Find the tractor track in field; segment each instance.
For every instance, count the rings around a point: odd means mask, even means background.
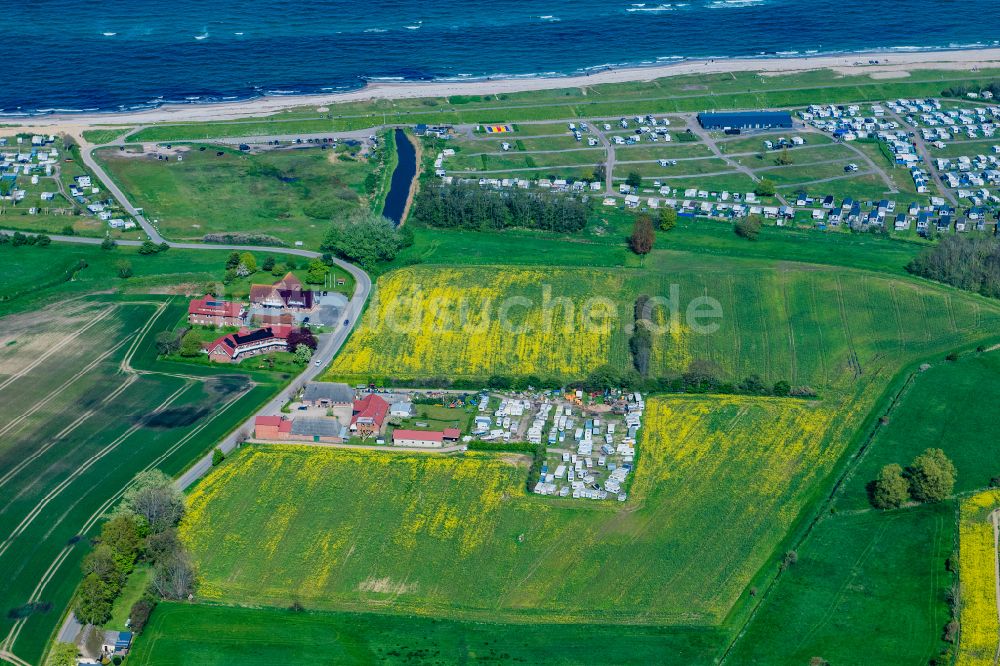
[[[19,536],[27,530],[48,504],[64,491],[70,484],[87,471],[100,460],[115,449],[124,441],[144,426],[141,422],[132,426],[96,453],[80,463],[74,470],[33,507],[21,522],[10,533],[0,545],[0,557],[4,554]],[[176,400],[190,386],[186,383],[162,402],[151,414],[156,414],[160,413]]]
[[[248,389],[236,394],[216,411],[211,417],[202,422],[194,429],[175,443],[147,465],[142,471],[148,471],[156,467],[202,431],[220,415],[224,413],[250,390]],[[63,548],[43,575],[28,602],[38,602],[45,589],[72,550],[75,545],[71,544]],[[84,534],[91,529],[113,504],[117,502],[133,484],[131,480],[104,502],[88,519],[80,528],[79,533]],[[13,645],[28,618],[22,618],[15,623],[3,644],[9,648]],[[191,385],[187,384],[180,391],[186,390]]]
[[[0,477],[0,487],[2,487],[12,479],[19,472],[44,454],[74,431],[99,411],[95,408],[84,412],[58,433],[47,443],[22,460],[2,477]],[[100,402],[99,406],[107,405],[132,385],[139,378],[133,375],[126,379],[122,384],[109,394]]]
[[[128,339],[127,338],[103,353],[74,375],[39,401],[35,403],[26,411],[0,428],[0,436],[4,436],[25,420],[44,407],[61,393],[94,369],[109,356],[122,347]],[[0,477],[0,487],[5,482]]]
[[[109,315],[115,310],[117,306],[111,306],[104,310],[93,319],[62,340],[52,345],[44,352],[27,365],[14,373],[0,384],[0,392],[27,374],[57,352],[62,350],[65,346],[77,338]]]

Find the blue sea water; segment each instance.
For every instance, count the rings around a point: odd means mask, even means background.
[[[99,110],[115,110],[182,101],[197,102],[245,98],[266,94],[293,94],[358,88],[370,79],[417,80],[573,74],[612,66],[649,65],[681,58],[794,55],[872,50],[956,48],[997,45],[1000,38],[1000,0],[679,0],[639,3],[622,0],[523,0],[507,3],[482,0],[423,0],[315,1],[293,0],[9,0],[0,23],[0,113]]]

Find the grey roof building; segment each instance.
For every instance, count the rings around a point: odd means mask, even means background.
[[[302,400],[304,403],[317,405],[336,405],[334,404],[348,405],[353,404],[354,398],[354,390],[346,384],[330,382],[311,382],[306,385]]]
[[[754,111],[747,112],[698,113],[698,120],[703,128],[713,130],[738,129],[746,129],[793,128],[793,122],[790,112],[776,112]]]
[[[293,420],[291,430],[291,434],[294,436],[316,438],[342,438],[345,430],[344,426],[336,418],[312,417],[298,417]]]

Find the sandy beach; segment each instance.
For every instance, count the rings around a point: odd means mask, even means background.
[[[169,105],[147,110],[117,113],[54,115],[25,118],[0,118],[2,124],[74,132],[94,126],[137,125],[165,122],[213,121],[242,119],[264,116],[292,108],[378,99],[399,99],[458,95],[488,95],[637,81],[694,74],[756,71],[764,75],[775,75],[828,68],[844,75],[868,75],[875,79],[899,78],[908,76],[910,70],[923,69],[970,71],[1000,67],[1000,48],[944,51],[878,52],[787,58],[688,60],[656,66],[602,70],[590,74],[562,77],[535,77],[457,81],[375,83],[354,91],[319,95],[275,96],[235,102],[211,104]]]

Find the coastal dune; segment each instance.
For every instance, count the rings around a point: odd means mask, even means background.
[[[688,60],[662,65],[632,68],[610,69],[574,76],[419,82],[376,82],[354,91],[316,95],[272,96],[236,102],[205,104],[169,105],[147,110],[114,113],[54,115],[9,119],[20,126],[69,131],[100,125],[233,120],[264,116],[297,107],[383,99],[399,99],[461,95],[490,95],[650,80],[666,77],[709,73],[758,72],[762,75],[779,75],[827,68],[843,75],[868,75],[875,79],[906,77],[911,70],[922,69],[973,71],[1000,67],[1000,48],[942,51],[878,52],[779,58]]]

